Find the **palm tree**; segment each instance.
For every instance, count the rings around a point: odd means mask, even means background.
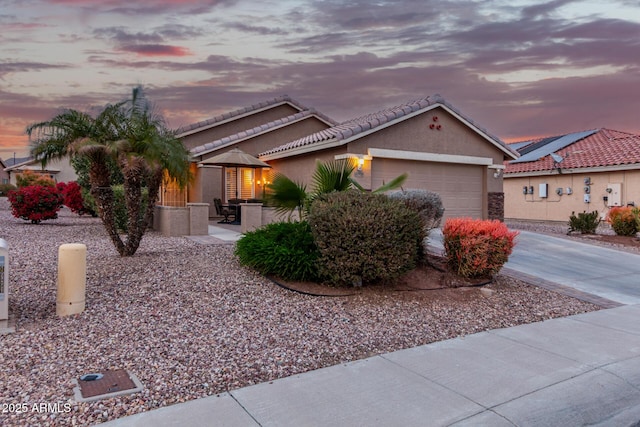
[[[167,177],[175,180],[181,185],[186,185],[189,178],[188,151],[172,132],[167,129],[161,116],[155,112],[152,105],[145,97],[141,87],[135,87],[131,99],[108,105],[94,117],[70,108],[49,120],[31,125],[26,129],[32,143],[31,153],[45,165],[51,160],[69,156],[86,158],[89,162],[89,179],[91,186],[91,193],[96,202],[100,217],[116,249],[121,256],[130,256],[135,253],[146,230],[151,221],[155,204],[165,172]],[[109,167],[109,159],[114,159],[122,172],[128,221],[126,238],[123,240],[116,225],[114,210],[114,198]],[[142,189],[145,185],[148,190],[147,206],[142,206]]]
[[[297,208],[301,219],[308,210],[312,202],[321,195],[337,191],[344,191],[355,188],[361,191],[367,191],[350,176],[356,168],[356,162],[352,159],[340,159],[323,163],[318,161],[312,178],[313,188],[312,192],[307,192],[305,186],[290,179],[282,174],[277,174],[271,183],[267,186],[270,191],[266,196],[268,202],[274,206],[278,212],[290,213]],[[383,192],[400,187],[409,175],[405,173],[372,191],[376,193]]]

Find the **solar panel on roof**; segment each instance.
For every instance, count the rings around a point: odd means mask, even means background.
[[[552,137],[548,137],[541,140],[524,148],[518,152],[522,155],[521,156],[526,154],[539,148],[541,148],[557,139],[561,137],[562,136],[554,136]]]
[[[533,141],[525,141],[523,142],[509,143],[508,146],[513,149],[517,151],[521,148],[526,146],[533,143],[531,142]]]
[[[535,161],[570,145],[595,133],[598,131],[597,129],[586,131],[568,134],[560,137],[554,137],[554,139],[541,146],[535,143],[539,147],[521,155],[521,157],[511,162],[512,163],[519,163]]]

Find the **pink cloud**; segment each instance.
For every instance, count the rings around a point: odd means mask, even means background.
[[[153,57],[160,56],[188,56],[192,54],[190,50],[185,47],[156,44],[141,44],[139,45],[132,45],[122,46],[118,49],[127,52],[135,53],[141,56],[149,56]]]

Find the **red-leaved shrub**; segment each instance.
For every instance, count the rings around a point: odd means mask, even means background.
[[[511,232],[504,223],[496,220],[476,220],[468,218],[451,218],[446,221],[443,231],[445,255],[449,268],[460,276],[470,278],[489,278],[498,272],[507,261],[515,244],[514,240],[519,232]]]
[[[63,197],[55,186],[25,186],[9,192],[8,197],[11,204],[12,212],[14,217],[30,221],[35,224],[39,223],[44,220],[53,219],[57,219],[57,213],[63,205]]]
[[[634,236],[639,231],[638,226],[638,210],[631,207],[612,207],[607,214],[606,221],[610,224],[617,235],[628,236]]]
[[[57,187],[63,198],[63,204],[69,208],[74,213],[81,215],[92,212],[86,207],[83,199],[81,186],[74,181],[66,183],[58,183]]]

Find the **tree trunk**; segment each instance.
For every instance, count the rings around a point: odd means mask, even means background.
[[[163,175],[163,169],[159,167],[150,170],[147,178],[148,193],[148,197],[144,221],[147,226],[151,226],[153,222],[153,217],[156,203],[158,199],[159,192],[162,181]]]
[[[122,162],[121,165],[124,177],[124,193],[128,219],[127,220],[127,238],[125,244],[125,251],[124,256],[131,256],[135,254],[140,244],[142,237],[147,229],[143,219],[142,200],[143,172],[145,167],[141,159],[135,158],[131,158]]]
[[[91,159],[91,164],[89,172],[89,177],[91,185],[90,191],[95,201],[98,208],[98,213],[109,236],[118,252],[122,257],[125,253],[125,246],[118,232],[115,221],[114,206],[114,198],[113,191],[110,184],[110,174],[105,162],[98,159]]]

